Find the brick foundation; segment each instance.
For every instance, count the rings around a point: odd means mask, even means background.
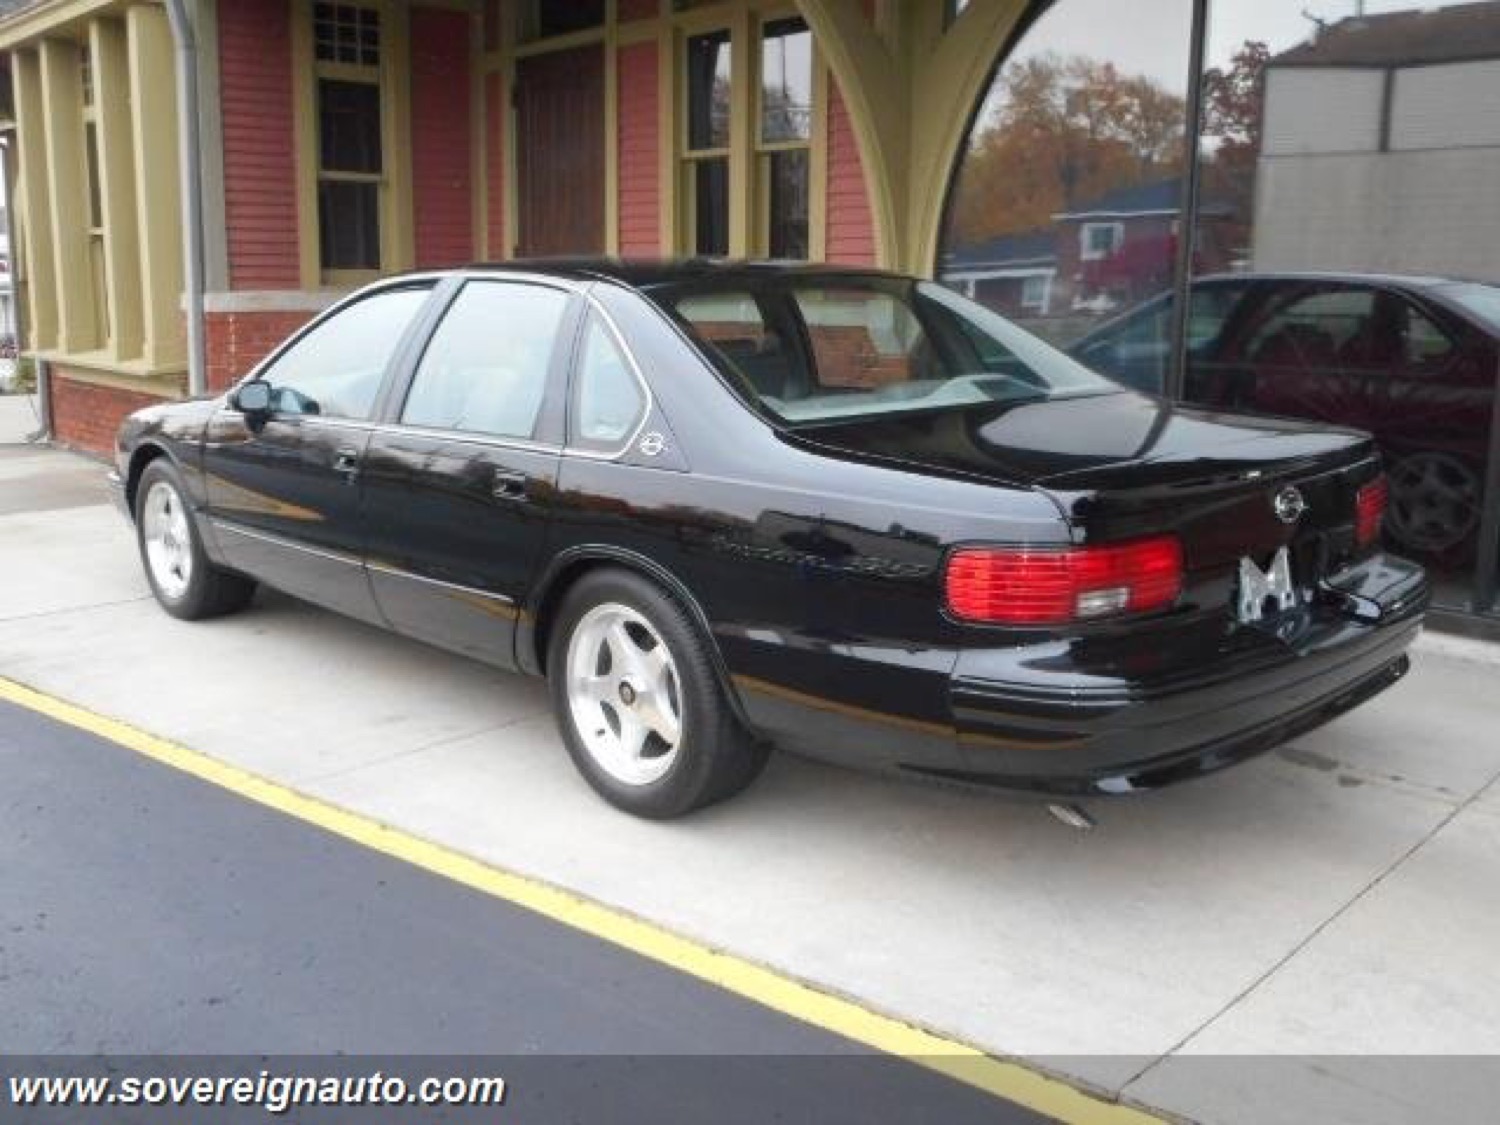
[[[116,432],[122,420],[136,410],[163,401],[160,395],[82,381],[85,377],[59,366],[52,366],[49,380],[52,417],[52,432],[55,440],[67,446],[105,457],[113,457]]]
[[[305,311],[208,313],[205,318],[206,382],[211,391],[223,390],[236,382],[291,334],[309,321],[315,314]]]

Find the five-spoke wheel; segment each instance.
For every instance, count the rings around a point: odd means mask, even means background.
[[[255,583],[246,577],[216,567],[204,551],[179,471],[167,458],[158,458],[146,466],[135,486],[135,520],[141,556],[149,583],[159,604],[175,617],[193,620],[231,613],[247,604],[255,591]]]
[[[751,782],[764,765],[768,751],[750,736],[729,705],[725,686],[699,623],[667,591],[635,572],[608,567],[589,572],[567,590],[547,635],[547,664],[554,705],[570,755],[588,782],[611,803],[637,815],[656,818],[676,817],[734,794]]]

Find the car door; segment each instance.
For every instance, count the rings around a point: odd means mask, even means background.
[[[471,278],[455,292],[393,400],[388,423],[375,432],[367,449],[361,499],[371,584],[385,619],[401,632],[504,667],[513,667],[515,620],[541,553],[556,485],[562,438],[566,368],[582,300],[565,288],[536,280]]]
[[[260,367],[255,376],[271,385],[272,411],[265,417],[248,417],[228,403],[217,412],[206,429],[203,457],[209,520],[226,563],[276,588],[360,619],[381,620],[363,570],[358,481],[380,391],[403,339],[432,294],[430,284],[380,290],[360,298],[311,326]]]

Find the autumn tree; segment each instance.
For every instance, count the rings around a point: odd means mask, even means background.
[[[1185,119],[1185,101],[1148,76],[1121,74],[1113,64],[1081,56],[1064,57],[1048,52],[1006,66],[990,95],[959,174],[951,220],[953,237],[961,243],[1048,226],[1052,216],[1106,192],[1181,174]]]
[[[1229,67],[1206,69],[1203,78],[1203,132],[1205,159],[1203,166],[1203,195],[1229,207],[1232,217],[1221,234],[1240,252],[1248,245],[1257,171],[1263,136],[1265,72],[1272,53],[1263,41],[1247,41],[1231,58]]]

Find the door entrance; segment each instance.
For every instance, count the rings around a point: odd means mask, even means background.
[[[516,96],[519,254],[525,256],[602,254],[605,248],[604,145],[604,59],[602,46],[593,45],[525,58],[518,63]]]

